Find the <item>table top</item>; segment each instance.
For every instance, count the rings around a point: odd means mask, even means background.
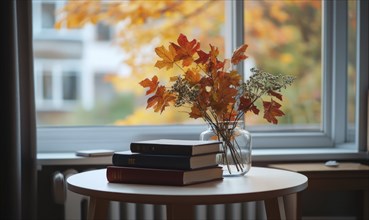
[[[102,169],[84,172],[73,175],[67,179],[68,189],[76,193],[106,200],[128,202],[154,204],[189,204],[193,205],[202,204],[215,204],[254,201],[269,199],[298,192],[307,188],[307,177],[299,173],[283,170],[270,168],[252,167],[248,173],[244,176],[232,177],[226,177],[222,180],[185,186],[167,186],[136,184],[108,183],[106,176],[106,169]]]

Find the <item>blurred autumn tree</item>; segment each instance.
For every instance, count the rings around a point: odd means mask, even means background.
[[[114,123],[119,124],[160,124],[189,123],[187,115],[179,113],[177,108],[166,111],[164,117],[145,109],[144,90],[137,84],[145,77],[151,78],[153,74],[163,74],[176,75],[173,71],[161,71],[154,67],[157,57],[154,51],[155,47],[175,41],[180,32],[189,37],[199,39],[202,48],[207,49],[210,43],[220,48],[220,54],[224,54],[225,46],[225,39],[230,34],[226,32],[225,21],[225,1],[181,1],[177,0],[147,1],[138,0],[124,1],[94,1],[82,0],[80,1],[69,1],[66,6],[59,11],[60,19],[56,24],[56,28],[80,28],[87,24],[97,24],[101,22],[114,26],[117,30],[114,43],[120,47],[127,58],[123,62],[130,66],[130,72],[128,77],[123,77],[116,74],[110,74],[104,79],[113,84],[116,92],[134,92],[137,106],[132,114],[125,118]],[[258,68],[264,69],[269,72],[295,74],[298,79],[294,86],[285,91],[287,99],[284,104],[287,117],[281,119],[281,123],[298,123],[303,124],[320,122],[321,40],[321,1],[271,1],[261,0],[259,1],[245,1],[245,42],[249,45],[248,54]],[[256,117],[247,120],[253,124],[260,123]]]
[[[276,73],[282,73],[295,74],[297,79],[291,87],[283,92],[286,98],[283,104],[286,116],[281,119],[281,123],[292,124],[319,124],[321,119],[321,74],[322,70],[321,61],[322,16],[321,9],[321,1],[245,1],[245,41],[251,45],[248,52],[254,60],[257,67]],[[250,123],[263,123],[261,122],[253,121]]]
[[[144,90],[138,84],[143,78],[150,77],[153,73],[166,74],[176,74],[174,72],[164,71],[159,71],[154,66],[157,59],[154,49],[157,46],[168,42],[175,41],[179,33],[187,34],[190,37],[195,37],[200,40],[203,47],[207,46],[211,43],[218,46],[222,53],[224,50],[224,41],[223,37],[224,19],[224,1],[131,1],[70,1],[58,12],[60,19],[56,24],[56,28],[80,28],[87,24],[96,24],[103,22],[110,25],[114,25],[117,31],[114,43],[119,46],[127,59],[123,60],[130,68],[130,72],[128,77],[123,77],[117,74],[110,74],[104,79],[113,84],[116,92],[135,92],[137,102],[142,104],[129,116],[114,123],[119,124],[160,124],[182,122],[188,120],[187,115],[178,113],[175,109],[165,112],[165,117],[161,117],[151,111],[145,110],[145,106],[143,98]]]

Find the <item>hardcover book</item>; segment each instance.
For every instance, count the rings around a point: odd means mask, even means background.
[[[152,140],[132,142],[130,145],[130,149],[132,152],[150,154],[157,154],[180,155],[187,155],[189,156],[194,155],[198,155],[210,153],[215,153],[220,151],[220,143],[222,142],[216,141],[190,140],[166,139],[158,139],[156,140]]]
[[[134,153],[130,151],[121,151],[119,152],[115,152],[112,157],[112,164],[116,166],[139,167],[154,168],[171,169],[175,169],[188,170],[201,168],[213,166],[217,166],[216,153],[198,155],[196,156],[174,155],[164,155],[148,154]]]
[[[108,181],[112,183],[124,183],[143,184],[162,185],[166,185],[181,186],[205,182],[222,179],[222,171],[221,167],[215,167],[193,170],[182,170],[160,169],[130,167],[108,166],[106,172],[106,176]]]

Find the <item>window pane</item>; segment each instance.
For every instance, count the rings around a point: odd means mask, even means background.
[[[218,47],[222,55],[225,50],[225,1],[172,1],[162,0],[160,1],[69,1],[66,8],[59,7],[47,16],[38,17],[41,13],[33,13],[34,21],[41,21],[55,27],[53,31],[34,34],[34,46],[35,61],[43,62],[46,66],[48,62],[58,65],[57,74],[63,74],[57,86],[51,91],[58,91],[58,98],[53,104],[53,108],[45,109],[40,105],[36,105],[37,111],[42,112],[42,122],[38,120],[38,125],[103,125],[107,124],[124,125],[159,125],[191,123],[185,109],[168,109],[161,115],[150,110],[146,110],[146,101],[145,90],[138,83],[146,77],[151,77],[155,74],[162,76],[176,73],[158,69],[153,66],[158,59],[153,48],[163,45],[167,47],[169,43],[175,41],[180,33],[187,35],[190,39],[197,38],[201,43],[203,50],[209,50],[209,43]],[[63,76],[66,71],[64,63],[68,63],[71,59],[78,64],[81,73],[78,77],[71,75]],[[45,8],[41,5],[42,1],[33,0],[34,10],[38,8]],[[68,100],[76,101],[76,105],[66,105]],[[110,25],[109,28],[100,25]],[[111,38],[103,43],[99,40],[107,40]],[[203,122],[199,119],[196,123]]]
[[[245,1],[244,7],[245,15],[244,21],[245,27],[245,42],[249,45],[248,50],[249,59],[246,60],[245,71],[246,76],[250,67],[256,67],[271,73],[277,73],[288,74],[296,76],[296,80],[293,85],[282,91],[283,96],[282,109],[285,113],[285,116],[280,118],[278,128],[299,128],[304,129],[308,128],[321,129],[321,100],[322,58],[321,54],[322,42],[322,6],[320,1],[302,0],[297,1],[265,0],[254,1]],[[256,117],[252,116],[247,118],[248,123],[255,126],[260,124],[264,130],[267,124],[269,129],[273,127],[260,117]]]
[[[348,58],[348,71],[347,69],[348,77],[348,86],[347,93],[348,91],[347,98],[348,96],[347,102],[348,100],[347,107],[347,120],[348,124],[347,129],[347,141],[354,141],[355,134],[354,130],[355,126],[355,115],[356,93],[356,36],[357,38],[356,31],[356,1],[348,1]]]
[[[42,18],[41,25],[42,23],[42,28],[49,29],[54,27],[55,19],[55,4],[53,3],[42,3]]]
[[[112,37],[111,30],[110,31],[110,26],[105,24],[106,23],[98,23],[96,26],[96,40],[99,41],[110,41]]]
[[[62,79],[63,87],[63,99],[66,100],[76,100],[77,98],[77,85],[78,87],[77,81],[77,77],[76,72],[70,71],[68,72],[63,72],[63,81]]]
[[[43,71],[42,79],[42,83],[43,99],[47,100],[51,100],[53,96],[52,87],[52,76],[50,71]]]

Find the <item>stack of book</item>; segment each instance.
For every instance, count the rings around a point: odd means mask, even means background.
[[[216,141],[179,140],[170,139],[159,139],[146,141],[132,142],[130,146],[130,151],[125,151],[115,152],[112,157],[112,166],[107,166],[107,178],[109,182],[116,183],[131,183],[161,185],[187,185],[204,182],[222,179],[222,169],[217,165],[216,155],[219,151],[219,146],[220,142]]]

